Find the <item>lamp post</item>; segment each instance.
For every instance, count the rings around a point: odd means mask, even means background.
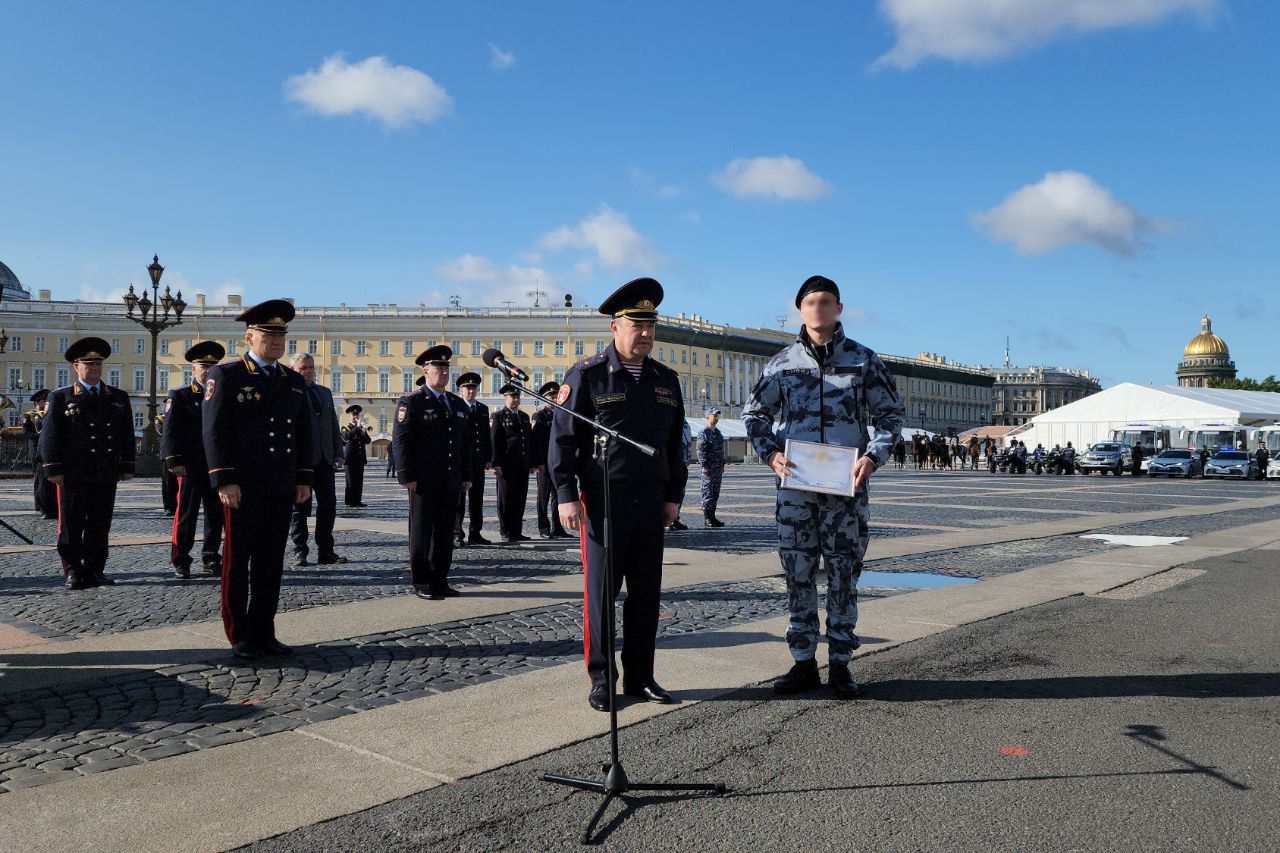
[[[926,406],[922,404],[919,408],[919,414],[921,426],[919,427],[923,433],[925,430],[925,419],[927,410]]]
[[[157,368],[158,334],[165,329],[181,324],[181,318],[186,305],[179,290],[175,299],[167,285],[163,296],[157,291],[165,267],[158,263],[158,254],[147,268],[153,291],[151,298],[147,296],[144,284],[142,298],[136,296],[132,282],[123,300],[127,310],[127,317],[151,332],[150,394],[148,404],[148,415],[143,430],[143,452],[154,456],[158,451],[158,434],[155,424],[157,405]],[[134,316],[135,309],[140,312],[140,316]]]
[[[0,355],[6,354],[8,343],[10,339],[5,330],[0,327]]]

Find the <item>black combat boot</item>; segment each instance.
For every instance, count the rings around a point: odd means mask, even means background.
[[[859,686],[852,677],[847,663],[832,662],[829,667],[829,685],[838,699],[848,699],[855,698],[859,692]]]
[[[704,526],[710,528],[720,528],[725,526],[725,523],[717,519],[714,514],[714,511],[704,511]]]
[[[774,681],[773,688],[775,693],[782,695],[792,694],[814,689],[821,685],[816,659],[806,661],[797,661],[792,667],[787,674]]]

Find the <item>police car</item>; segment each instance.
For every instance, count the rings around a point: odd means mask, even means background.
[[[1262,474],[1255,458],[1245,451],[1223,449],[1213,456],[1206,465],[1204,471],[1204,478],[1257,479],[1261,479]]]

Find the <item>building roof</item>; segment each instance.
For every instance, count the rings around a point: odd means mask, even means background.
[[[1280,421],[1280,393],[1175,386],[1171,385],[1152,386],[1122,383],[1085,398],[1034,417],[1030,422],[1034,425],[1049,423],[1084,423],[1120,421],[1176,424],[1183,421],[1218,419],[1224,422]]]

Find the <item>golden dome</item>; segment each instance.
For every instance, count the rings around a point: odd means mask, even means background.
[[[1229,356],[1229,350],[1222,338],[1212,332],[1211,320],[1206,314],[1202,319],[1201,332],[1188,343],[1184,350],[1184,358],[1200,356],[1217,355]]]

